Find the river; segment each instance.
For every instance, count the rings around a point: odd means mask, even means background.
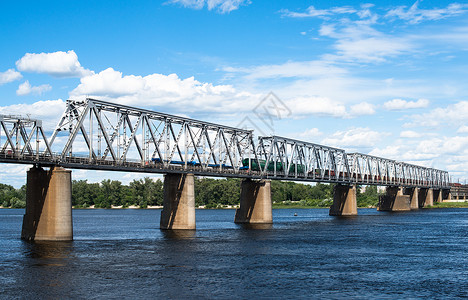
[[[197,230],[179,233],[159,231],[160,210],[117,209],[73,210],[74,242],[33,243],[20,240],[23,209],[0,209],[0,298],[49,299],[64,299],[68,298],[91,299],[113,298],[118,299],[154,299],[158,298],[181,299],[207,299],[211,298],[234,299],[318,298],[322,299],[363,298],[395,299],[412,298],[468,298],[468,209],[430,209],[401,213],[378,212],[374,209],[359,209],[359,216],[347,218],[329,217],[327,209],[281,209],[273,211],[274,225],[268,229],[255,229],[242,227],[233,223],[235,210],[196,210]]]

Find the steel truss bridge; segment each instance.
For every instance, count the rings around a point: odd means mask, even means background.
[[[258,137],[257,144],[252,131],[231,127],[88,98],[83,101],[67,100],[66,109],[50,137],[46,136],[41,120],[9,115],[0,115],[0,162],[30,164],[48,166],[59,165],[67,168],[156,173],[191,173],[204,176],[233,177],[259,179],[271,179],[349,184],[442,188],[450,188],[449,172],[359,153],[348,153],[340,149],[278,136]]]

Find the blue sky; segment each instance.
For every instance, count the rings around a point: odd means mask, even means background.
[[[100,99],[236,126],[247,116],[263,134],[276,134],[446,170],[456,179],[463,181],[468,177],[468,75],[468,3],[448,1],[382,1],[363,2],[344,1],[175,0],[171,1],[46,1],[1,1],[0,6],[0,33],[2,40],[0,51],[0,113],[20,113],[46,120],[51,130],[64,108],[64,99],[81,99],[87,95]],[[289,108],[290,114],[279,116],[267,127],[252,111],[269,92],[273,92]],[[24,183],[25,167],[1,165],[0,181],[18,186]],[[143,174],[98,174],[93,171],[76,171],[73,178],[99,181],[103,176],[128,181]]]

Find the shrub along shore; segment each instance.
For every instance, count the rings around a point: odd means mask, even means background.
[[[142,179],[134,180],[126,186],[119,181],[106,179],[98,183],[89,183],[85,180],[72,180],[72,205],[76,208],[130,208],[147,208],[163,206],[163,182],[159,180],[152,180],[149,176]],[[271,184],[273,208],[328,208],[332,204],[333,194],[333,184],[319,184],[313,185],[284,181],[273,180]],[[239,205],[241,179],[227,179],[195,178],[195,207],[212,208],[234,208]],[[24,208],[26,204],[26,186],[16,189],[10,185],[0,184],[0,205],[5,208]],[[367,186],[364,192],[360,192],[361,188],[357,189],[357,201],[358,207],[377,207],[379,194],[376,186]],[[468,207],[468,203],[437,203],[432,207]]]

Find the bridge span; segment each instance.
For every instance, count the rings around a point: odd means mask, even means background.
[[[356,189],[358,185],[373,185],[386,186],[387,192],[380,200],[378,209],[391,211],[417,209],[451,197],[451,185],[448,172],[359,153],[347,153],[341,149],[278,136],[258,137],[256,142],[252,131],[87,98],[83,101],[67,100],[66,108],[51,136],[47,136],[41,120],[0,114],[0,162],[34,165],[27,174],[27,205],[23,225],[22,238],[32,240],[68,240],[73,238],[71,218],[71,173],[68,169],[84,169],[165,174],[164,185],[164,207],[161,214],[161,229],[195,229],[194,175],[243,178],[240,205],[236,212],[235,223],[272,223],[270,180],[286,180],[310,182],[323,182],[335,184],[333,205],[330,209],[330,215],[344,216],[357,214]],[[458,189],[456,195],[466,199],[465,191]]]

